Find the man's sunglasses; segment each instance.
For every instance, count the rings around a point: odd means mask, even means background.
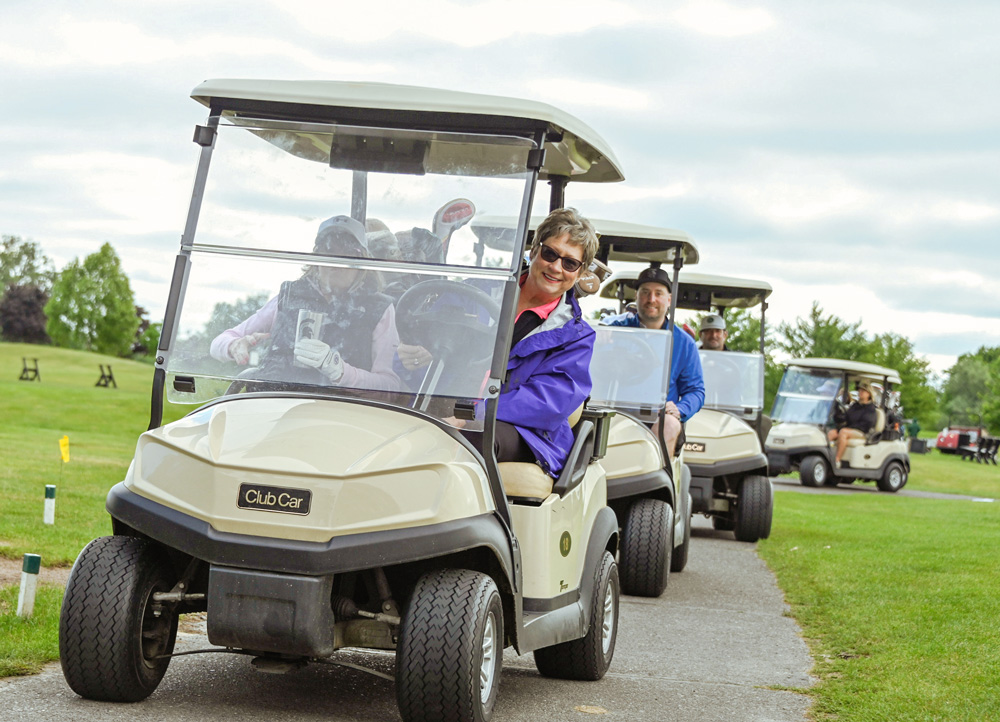
[[[579,270],[583,264],[582,261],[572,257],[561,256],[554,250],[550,247],[544,244],[540,244],[539,253],[542,259],[548,263],[554,263],[561,260],[562,267],[566,272],[573,273]]]

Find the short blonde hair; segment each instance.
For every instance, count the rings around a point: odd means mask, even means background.
[[[598,251],[599,245],[598,237],[593,224],[575,209],[570,207],[553,210],[536,229],[530,251],[532,258],[536,256],[541,245],[544,241],[550,238],[569,234],[568,242],[583,249],[582,269],[586,270],[591,264]]]

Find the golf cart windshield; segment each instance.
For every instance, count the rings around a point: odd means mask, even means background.
[[[448,416],[456,415],[456,401],[471,402],[491,395],[487,381],[497,348],[501,301],[516,289],[519,247],[476,255],[475,238],[466,225],[476,211],[524,218],[532,174],[526,167],[534,142],[518,137],[347,127],[341,125],[223,117],[215,141],[195,237],[189,233],[181,250],[190,260],[167,362],[169,401],[194,404],[241,391],[272,391],[368,397]],[[420,348],[415,358],[403,356],[397,345]],[[367,219],[365,233],[350,217]]]
[[[758,411],[763,408],[764,386],[764,370],[763,357],[759,354],[728,351],[715,351],[701,349],[699,353],[701,361],[705,390],[705,398],[704,407],[723,410],[744,412],[748,410]]]
[[[672,334],[663,330],[595,325],[596,337],[590,370],[593,386],[590,399],[592,405],[609,407],[633,413],[644,419],[653,420],[666,401],[668,384],[666,360],[670,358]]]
[[[842,373],[838,371],[789,367],[783,377],[775,399],[771,416],[773,421],[790,422],[795,423],[826,424],[830,416],[835,399],[841,391]]]

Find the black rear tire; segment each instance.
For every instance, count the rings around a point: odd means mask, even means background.
[[[806,486],[813,487],[823,486],[827,481],[833,475],[826,460],[817,454],[804,457],[800,464],[800,479],[802,484]]]
[[[877,480],[877,485],[880,491],[891,493],[897,492],[906,484],[907,476],[903,465],[897,461],[893,461],[888,464],[882,477]]]
[[[617,635],[620,592],[618,569],[610,552],[604,552],[596,573],[594,592],[590,612],[590,625],[586,635],[582,638],[540,649],[534,650],[534,659],[539,672],[544,676],[563,679],[594,681],[601,679],[609,669],[614,653]]]
[[[504,643],[502,603],[495,582],[487,575],[470,570],[446,569],[427,573],[418,580],[402,623],[396,662],[396,688],[399,711],[405,722],[488,722],[492,717],[499,686]]]
[[[621,590],[626,594],[649,597],[659,597],[668,584],[673,547],[673,509],[665,502],[655,499],[643,498],[635,501],[626,512],[622,530],[620,556]]]
[[[114,536],[94,539],[79,555],[70,574],[60,614],[59,643],[61,666],[68,685],[77,694],[87,699],[117,702],[135,702],[145,699],[158,687],[171,658],[159,656],[172,654],[177,630],[177,615],[164,607],[158,617],[153,614],[153,593],[171,591],[174,582],[167,556],[153,541],[128,536]]]
[[[769,536],[771,530],[773,501],[772,490],[769,479],[765,476],[751,475],[744,478],[739,488],[734,532],[737,541],[754,542]]]

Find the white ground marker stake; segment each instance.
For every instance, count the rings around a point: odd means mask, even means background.
[[[17,616],[26,618],[31,617],[33,613],[38,575],[40,568],[40,554],[24,554],[17,609]]]
[[[43,518],[43,523],[50,525],[54,525],[55,502],[56,489],[56,485],[46,485]]]

